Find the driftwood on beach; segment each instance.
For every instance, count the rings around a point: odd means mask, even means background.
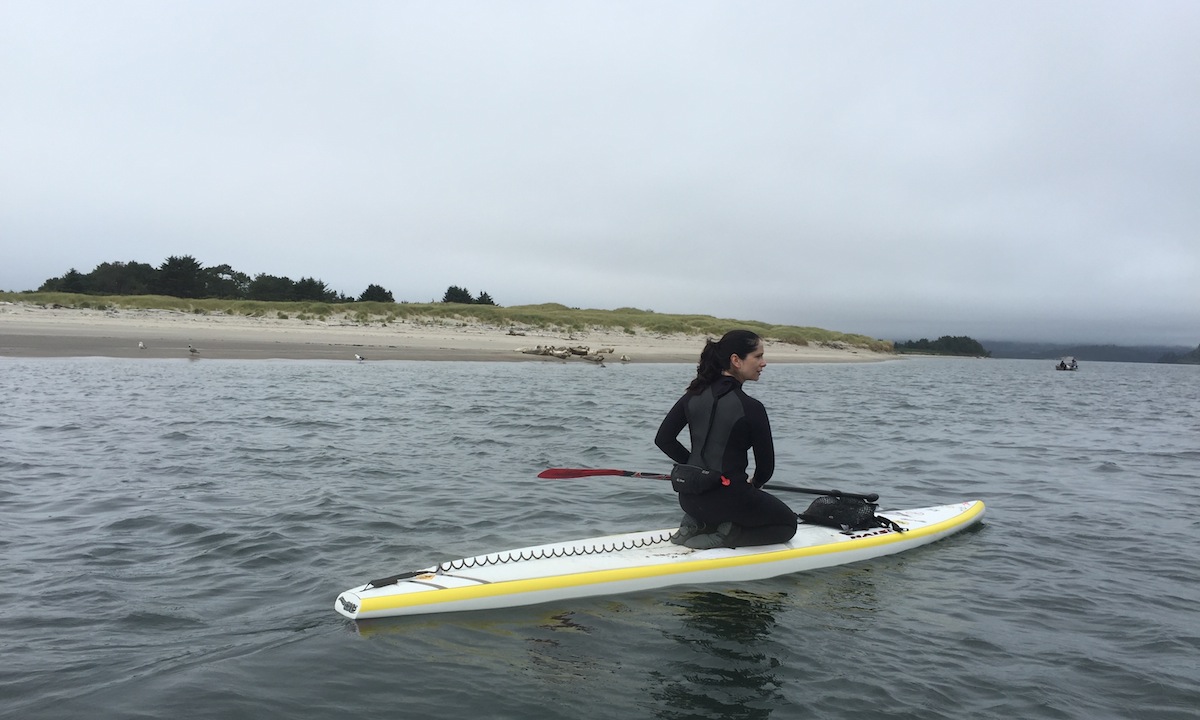
[[[565,360],[574,357],[603,365],[607,355],[615,353],[615,348],[611,347],[600,348],[593,352],[589,346],[548,346],[539,345],[532,347],[518,347],[516,351],[524,354],[554,357]],[[629,361],[628,355],[622,355],[620,361]]]

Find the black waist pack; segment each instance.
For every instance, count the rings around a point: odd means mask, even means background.
[[[720,472],[708,470],[698,466],[683,464],[674,464],[670,476],[673,489],[678,493],[685,494],[702,494],[716,488],[723,482]]]
[[[875,515],[877,504],[867,502],[859,498],[840,496],[820,496],[803,512],[798,514],[799,519],[808,523],[837,528],[845,532],[881,527],[903,532],[903,528],[887,518]]]

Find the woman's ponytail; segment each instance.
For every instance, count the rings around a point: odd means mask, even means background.
[[[721,359],[719,355],[719,343],[711,339],[707,339],[699,360],[696,371],[696,376],[689,385],[687,389],[688,392],[696,392],[710,385],[720,377],[724,368],[721,367]]]

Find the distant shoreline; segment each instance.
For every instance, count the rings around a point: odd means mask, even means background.
[[[572,332],[529,328],[518,331],[481,322],[399,320],[389,323],[356,323],[351,321],[186,313],[178,310],[66,308],[0,301],[0,357],[79,357],[241,359],[321,359],[355,361],[355,354],[370,360],[428,360],[588,362],[575,354],[565,359],[520,351],[540,346],[587,348],[594,357],[602,349],[605,363],[695,363],[706,338],[702,335],[667,335],[611,330]],[[858,363],[896,359],[895,355],[850,346],[800,345],[768,341],[766,357],[768,363]],[[189,345],[199,352],[190,354]]]

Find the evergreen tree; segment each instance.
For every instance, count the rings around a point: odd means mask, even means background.
[[[251,279],[247,274],[233,270],[229,264],[223,264],[205,269],[203,275],[205,286],[205,296],[226,299],[247,299]]]
[[[203,296],[205,291],[205,280],[202,266],[193,256],[171,256],[159,267],[157,288],[158,294],[181,298],[198,298]]]
[[[461,288],[457,286],[450,286],[443,297],[442,303],[450,303],[473,304],[474,300],[470,292],[465,288]]]
[[[303,278],[295,283],[294,292],[294,299],[305,301],[330,302],[337,302],[339,298],[337,293],[329,288],[324,282],[314,278]]]
[[[57,290],[61,292],[76,293],[82,293],[86,292],[85,277],[74,268],[71,268],[63,277]]]
[[[948,355],[979,357],[988,357],[992,356],[981,344],[969,337],[942,336],[937,340],[932,342],[925,338],[915,341],[898,342],[893,345],[897,352],[915,352]]]
[[[86,292],[104,295],[142,295],[151,293],[157,284],[157,271],[152,266],[142,263],[105,262],[99,265],[85,277]]]
[[[368,301],[392,303],[394,302],[392,293],[381,286],[374,284],[370,284],[366,289],[359,297],[358,300],[363,302]]]
[[[251,282],[248,289],[248,299],[264,301],[289,301],[295,299],[295,283],[290,278],[272,276],[261,272]]]
[[[488,293],[482,291],[474,301],[475,304],[486,305],[490,305],[495,306],[496,304]]]

